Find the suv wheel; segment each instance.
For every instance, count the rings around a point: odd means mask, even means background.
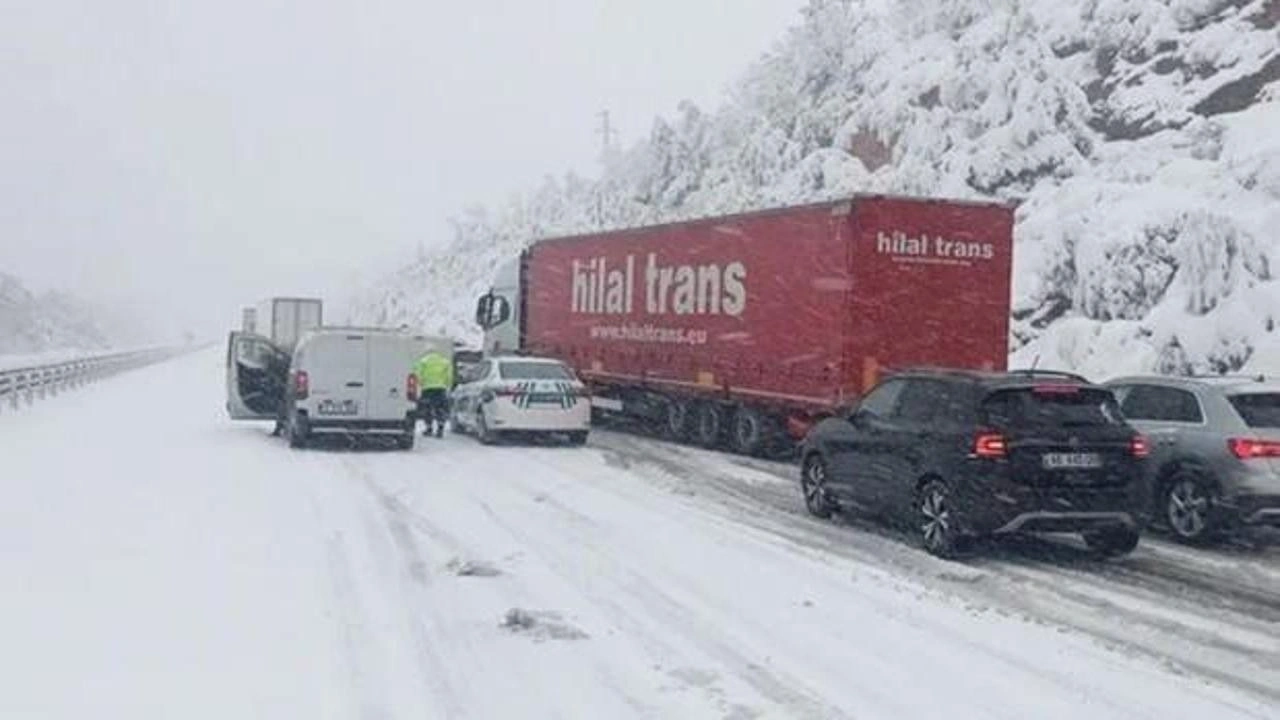
[[[926,484],[920,492],[918,503],[921,537],[924,548],[931,554],[943,558],[952,558],[959,552],[960,537],[952,511],[948,486],[942,480],[932,480]]]
[[[1164,518],[1175,537],[1183,542],[1200,542],[1208,538],[1216,528],[1213,516],[1216,494],[1211,483],[1201,476],[1180,470],[1172,479],[1164,495]]]
[[[801,488],[803,492],[806,509],[813,516],[824,519],[831,517],[836,507],[829,497],[827,491],[828,469],[825,461],[819,454],[813,453],[807,458],[803,466],[801,478]]]
[[[1111,528],[1083,533],[1082,537],[1089,549],[1105,557],[1115,557],[1127,554],[1133,551],[1139,543],[1140,535],[1137,531],[1127,528]]]

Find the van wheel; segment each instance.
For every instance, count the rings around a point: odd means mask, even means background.
[[[415,445],[415,435],[413,431],[397,436],[397,447],[399,450],[408,451],[413,449]]]
[[[1119,527],[1083,533],[1082,537],[1089,549],[1104,557],[1118,557],[1132,552],[1140,542],[1140,533],[1129,528]]]
[[[734,415],[731,433],[732,446],[735,451],[744,455],[758,455],[765,449],[767,433],[766,429],[767,421],[763,414],[747,406],[740,406]]]
[[[689,403],[674,399],[667,402],[664,428],[665,434],[670,440],[681,441],[687,439],[689,432]]]
[[[568,434],[569,444],[576,446],[583,446],[587,444],[589,433],[588,431],[575,431]]]
[[[723,436],[724,422],[724,410],[717,402],[703,402],[698,407],[694,429],[695,438],[699,445],[708,448],[720,447]]]
[[[295,411],[291,416],[287,426],[287,432],[290,447],[296,449],[305,449],[309,443],[310,437],[310,432],[307,426],[307,420],[306,416]]]

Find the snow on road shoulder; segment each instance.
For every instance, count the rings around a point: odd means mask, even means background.
[[[234,428],[222,420],[220,355],[204,353],[116,377],[0,419],[0,585],[0,679],[0,717],[44,718],[123,717],[142,718],[343,717],[345,672],[339,664],[323,554],[324,532],[298,503],[300,483],[334,481],[322,458],[291,457],[266,439],[261,428]]]

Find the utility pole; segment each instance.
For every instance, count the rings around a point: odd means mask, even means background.
[[[597,114],[601,121],[601,124],[597,132],[602,137],[602,149],[601,154],[602,160],[606,160],[610,157],[610,152],[613,146],[612,139],[616,131],[611,124],[609,111],[606,109]]]
[[[600,125],[596,132],[601,136],[602,145],[600,159],[606,173],[612,157],[613,143],[613,137],[616,131],[611,122],[609,110],[605,109],[599,112]],[[597,183],[594,193],[594,218],[597,229],[603,229],[605,225],[603,191]]]

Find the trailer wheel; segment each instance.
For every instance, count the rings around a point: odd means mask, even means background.
[[[699,445],[709,448],[715,448],[721,445],[725,425],[724,416],[724,410],[720,404],[713,402],[704,402],[699,405],[697,410],[694,430],[695,438]]]
[[[665,433],[668,438],[677,441],[684,441],[689,435],[689,404],[681,400],[672,399],[667,401],[664,428]]]
[[[735,412],[731,429],[731,436],[732,446],[735,451],[744,455],[758,455],[764,451],[769,436],[768,429],[769,424],[767,418],[760,412],[750,407],[740,405]]]

